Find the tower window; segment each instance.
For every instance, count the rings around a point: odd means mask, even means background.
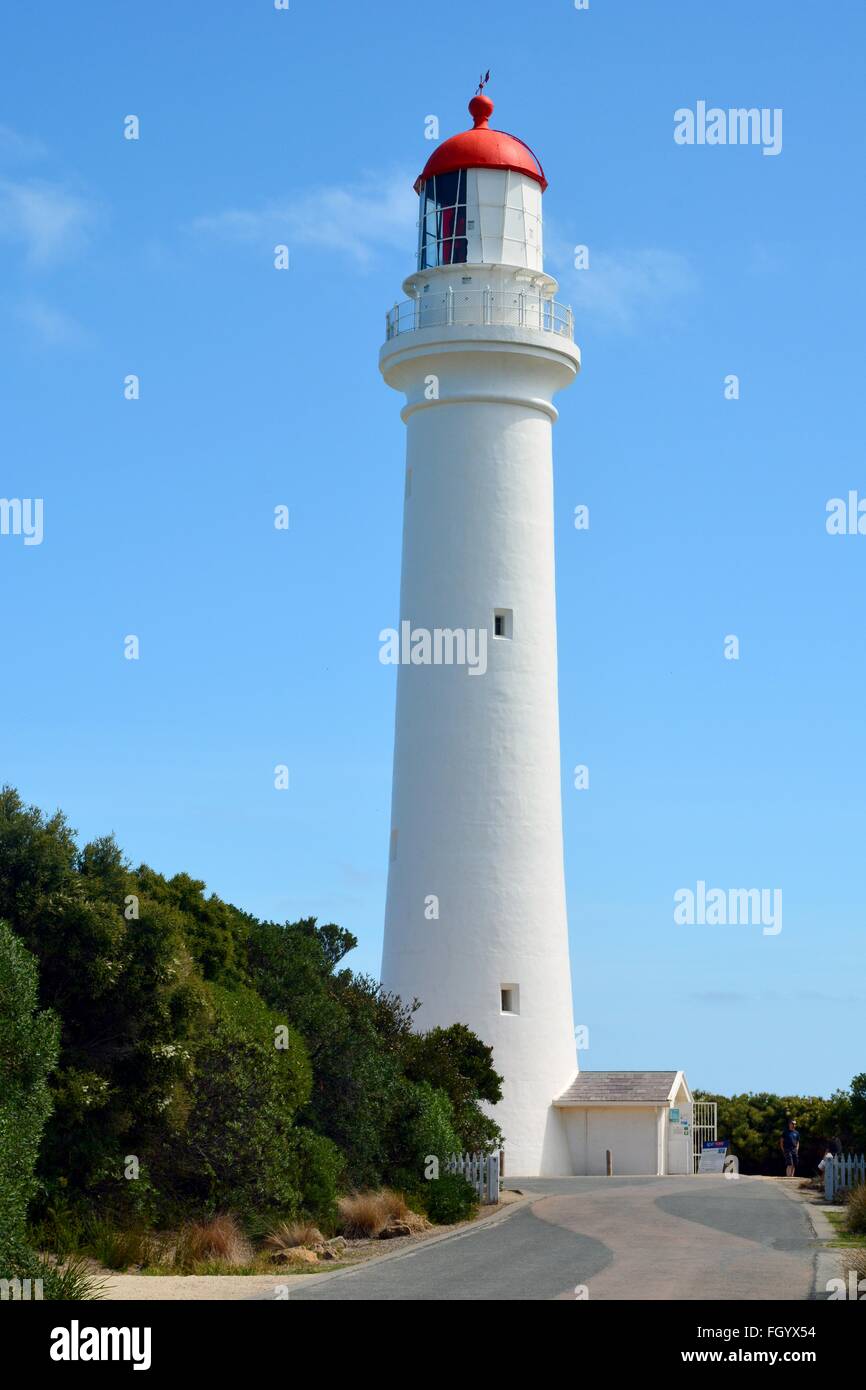
[[[396,827],[391,830],[390,843],[390,862],[395,862],[397,857],[397,848],[398,832]]]
[[[507,609],[494,610],[494,618],[493,633],[494,637],[510,639],[513,637],[513,610]]]
[[[500,990],[501,1004],[501,1013],[515,1015],[519,1014],[519,986],[516,984],[506,984],[501,986]]]

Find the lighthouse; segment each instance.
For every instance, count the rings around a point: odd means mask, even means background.
[[[417,264],[402,286],[407,299],[388,312],[380,365],[385,381],[405,397],[406,455],[396,714],[389,867],[382,977],[384,988],[422,1003],[415,1022],[421,1030],[463,1022],[493,1049],[494,1066],[504,1077],[502,1101],[492,1111],[503,1133],[508,1173],[525,1176],[573,1172],[565,1124],[553,1101],[575,1081],[576,1066],[563,861],[555,599],[552,428],[558,416],[553,397],[573,382],[581,365],[570,310],[556,302],[557,283],[543,268],[542,198],[547,182],[540,162],[522,140],[491,127],[493,102],[481,93],[468,104],[474,126],[438,145],[415,184],[419,205]]]

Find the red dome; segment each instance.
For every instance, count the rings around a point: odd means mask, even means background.
[[[470,168],[489,168],[510,169],[535,179],[545,191],[547,182],[540,163],[530,148],[518,138],[504,132],[490,129],[489,120],[493,110],[493,103],[486,95],[476,95],[468,106],[474,121],[474,128],[460,133],[446,140],[434,151],[414,185],[415,191],[419,193],[424,182],[432,176]]]

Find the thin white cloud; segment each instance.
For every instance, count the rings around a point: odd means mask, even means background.
[[[194,220],[193,230],[249,243],[286,244],[291,248],[300,245],[317,247],[346,256],[362,265],[369,264],[382,249],[410,251],[414,243],[418,201],[412,188],[412,177],[400,172],[349,186],[325,186],[266,203],[260,209],[231,209]]]
[[[664,314],[679,312],[699,291],[699,279],[689,259],[679,252],[650,247],[610,250],[588,245],[589,266],[579,270],[574,265],[575,247],[564,238],[558,226],[545,226],[545,264],[561,281],[560,300],[572,304],[577,318],[609,331],[631,333]]]
[[[656,318],[659,313],[681,305],[694,295],[699,282],[687,258],[678,253],[657,249],[644,249],[618,252],[591,251],[588,269],[573,272],[568,279],[571,301],[577,315],[598,320],[609,328],[632,333],[649,318]]]
[[[0,235],[21,244],[29,265],[43,268],[65,259],[82,244],[94,219],[94,208],[85,199],[66,190],[61,185],[39,180],[16,181],[0,178]]]
[[[42,345],[51,347],[64,346],[76,346],[83,342],[86,336],[80,324],[65,312],[39,300],[29,300],[19,305],[16,312],[19,319]]]
[[[37,138],[23,135],[7,125],[0,123],[0,163],[29,163],[44,158],[47,153],[45,145]]]

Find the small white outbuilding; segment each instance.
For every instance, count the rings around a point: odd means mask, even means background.
[[[604,1175],[607,1171],[607,1156],[610,1152],[613,1175],[659,1175],[692,1173],[693,1138],[691,1131],[692,1094],[682,1071],[590,1071],[580,1073],[566,1090],[552,1102],[561,1117],[570,1155],[572,1175]]]

